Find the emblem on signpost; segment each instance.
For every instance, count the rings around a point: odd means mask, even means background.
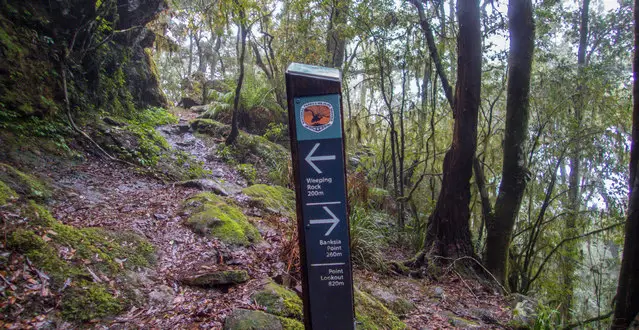
[[[314,102],[310,102],[302,105],[300,116],[302,126],[311,131],[317,133],[321,132],[330,127],[334,121],[334,110],[332,105],[328,102],[316,101]]]

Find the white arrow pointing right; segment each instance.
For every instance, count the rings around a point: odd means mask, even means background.
[[[331,235],[330,234],[340,221],[330,210],[327,206],[323,206],[323,209],[332,217],[329,219],[321,219],[309,220],[310,225],[319,224],[332,224],[332,225],[325,234],[325,236]]]
[[[314,163],[314,161],[318,161],[335,160],[337,156],[333,155],[317,156],[313,156],[314,153],[320,145],[320,143],[316,143],[309,153],[305,159],[305,161],[309,163],[312,168],[319,174],[322,174],[322,172]]]

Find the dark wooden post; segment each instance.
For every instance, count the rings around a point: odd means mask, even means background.
[[[295,179],[296,205],[303,285],[304,321],[306,329],[354,329],[354,314],[349,223],[347,213],[345,158],[343,134],[343,120],[341,98],[341,77],[340,70],[294,63],[287,69],[286,78],[292,158]]]

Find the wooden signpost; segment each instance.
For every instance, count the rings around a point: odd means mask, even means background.
[[[286,77],[289,124],[295,183],[298,229],[303,281],[304,319],[306,329],[354,329],[354,314],[349,225],[347,213],[345,161],[341,99],[341,73],[335,69],[293,63],[287,68]]]

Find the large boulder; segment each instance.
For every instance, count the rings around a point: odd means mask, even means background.
[[[254,293],[251,298],[254,303],[265,308],[266,312],[279,316],[296,319],[302,322],[303,316],[303,305],[302,301],[296,293],[284,287],[273,282],[269,282],[263,289]]]
[[[185,224],[199,234],[207,236],[215,237],[225,243],[247,246],[262,239],[254,225],[249,222],[240,209],[215,194],[206,192],[198,194],[186,201],[184,212],[189,215]]]

